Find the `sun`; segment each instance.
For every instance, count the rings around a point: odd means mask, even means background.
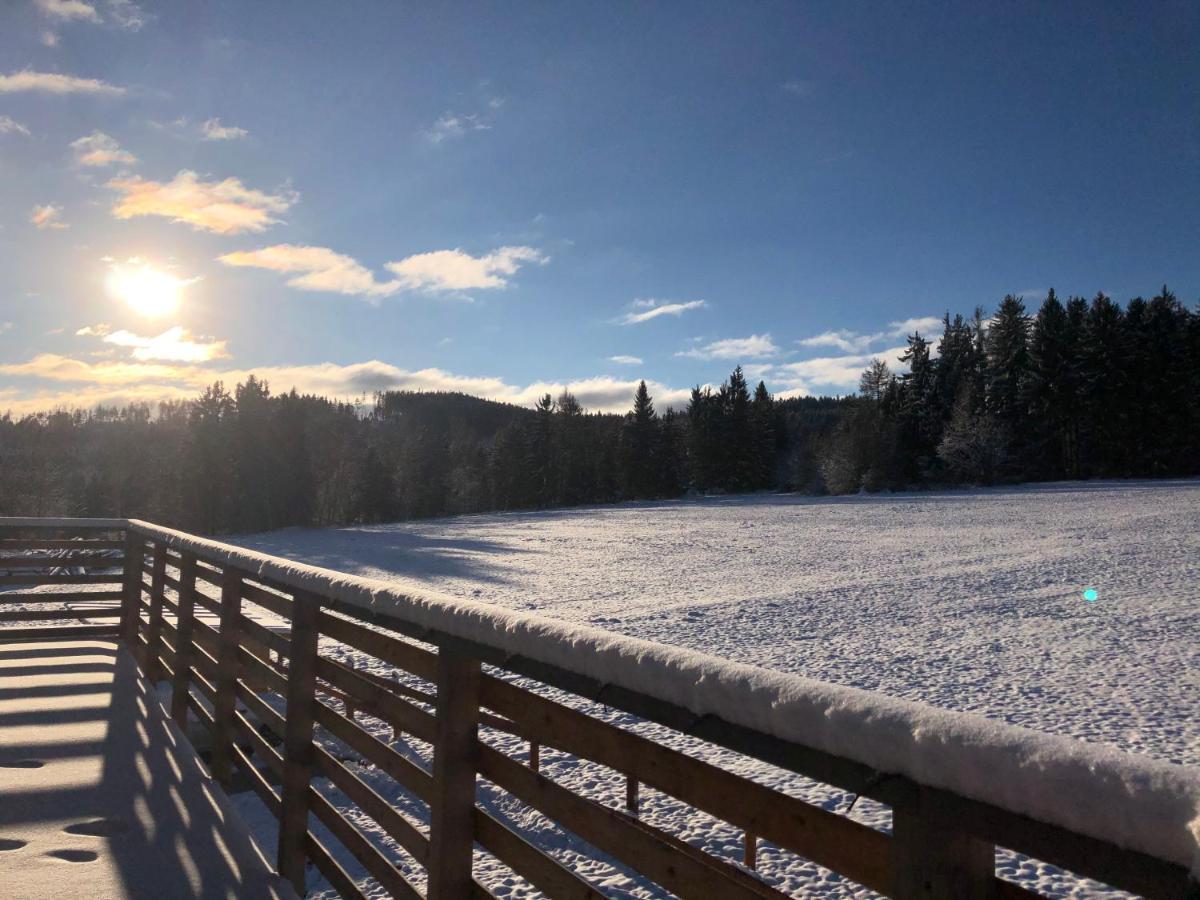
[[[182,290],[189,282],[175,277],[145,264],[113,267],[107,279],[108,289],[113,296],[125,302],[131,309],[147,317],[162,317],[172,314],[179,308],[182,296]]]

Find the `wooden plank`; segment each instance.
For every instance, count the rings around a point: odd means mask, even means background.
[[[265,778],[261,772],[253,763],[252,759],[235,743],[231,748],[231,757],[246,777],[252,788],[267,808],[274,816],[278,817],[280,813],[280,799],[274,788]]]
[[[391,896],[422,900],[422,896],[404,877],[397,867],[389,860],[319,792],[310,788],[308,792],[307,801],[313,813],[380,884]],[[431,886],[429,895],[432,900],[442,897],[465,897],[466,893],[451,895],[438,894]]]
[[[0,576],[0,586],[9,585],[67,585],[90,584],[123,584],[123,576],[106,574],[102,575],[90,575],[8,575]]]
[[[243,613],[239,624],[243,631],[248,637],[285,657],[288,655],[290,643],[288,634],[275,631],[256,621]]]
[[[319,622],[319,629],[323,635],[355,648],[428,681],[435,681],[438,673],[437,665],[438,655],[398,637],[368,628],[343,618],[322,612]]]
[[[366,896],[324,845],[310,831],[305,838],[305,851],[316,867],[344,900],[367,900]]]
[[[165,547],[161,544],[155,544],[153,551],[153,568],[150,601],[151,605],[148,626],[146,659],[143,666],[148,679],[152,684],[160,680],[158,664],[162,627],[166,560]]]
[[[11,610],[0,612],[0,625],[11,622],[45,621],[68,619],[101,618],[120,618],[122,614],[120,607],[114,604],[102,607],[84,608],[17,610]]]
[[[254,603],[265,608],[269,611],[285,620],[291,620],[293,613],[293,602],[286,597],[267,590],[253,583],[244,582],[243,593],[243,599]],[[254,577],[243,572],[243,578]]]
[[[196,559],[188,554],[181,562],[178,596],[175,642],[176,654],[176,664],[172,686],[171,715],[178,725],[186,731],[187,719],[187,698],[193,663],[193,633]]]
[[[288,651],[291,662],[285,684],[287,702],[284,735],[282,802],[277,850],[277,868],[281,875],[292,883],[298,894],[303,895],[305,875],[305,844],[309,811],[308,803],[314,752],[313,738],[316,676],[315,667],[319,637],[316,622],[320,607],[316,597],[298,596],[292,608],[293,617]]]
[[[618,859],[675,894],[686,897],[781,898],[786,896],[725,862],[682,844],[679,840],[620,812],[578,795],[531,770],[491,747],[480,745],[479,773],[524,803],[535,808],[602,851]]]
[[[241,576],[237,572],[230,570],[222,581],[221,617],[218,644],[216,687],[217,694],[214,710],[214,732],[211,758],[214,777],[228,788],[231,775],[229,748],[232,744],[233,714],[235,707],[239,659],[239,636],[237,626],[240,609]]]
[[[287,679],[271,666],[244,646],[239,646],[237,655],[239,670],[239,677],[243,678],[257,689],[271,690],[285,696],[288,690]]]
[[[471,888],[476,782],[476,763],[479,747],[478,730],[481,665],[479,661],[442,648],[437,657],[437,691],[433,771],[433,793],[430,799],[430,824],[431,842],[428,869],[430,898],[465,897]]]
[[[571,900],[597,900],[604,896],[585,880],[557,861],[528,842],[507,825],[482,809],[476,808],[474,812],[474,827],[478,842],[511,869],[549,897]]]
[[[50,550],[78,550],[82,551],[111,550],[123,550],[126,542],[118,540],[82,539],[78,540],[62,539],[10,539],[0,539],[0,553],[7,551]]]
[[[88,625],[32,627],[0,627],[0,643],[22,641],[57,640],[75,638],[122,637],[122,632],[119,623]]]
[[[937,808],[936,799],[920,791],[913,806],[893,808],[890,852],[893,874],[893,885],[889,895],[900,900],[933,900],[937,898],[961,898],[965,900],[995,900],[996,888],[994,846],[960,831]]]
[[[235,727],[245,742],[249,743],[256,757],[260,759],[276,776],[282,778],[284,767],[284,761],[278,750],[275,749],[241,711],[236,711],[234,719]],[[276,816],[280,815],[277,809]]]
[[[8,592],[0,593],[0,606],[22,604],[35,604],[122,601],[124,594],[120,591],[81,591],[77,592],[53,592],[41,593],[19,592]]]
[[[123,568],[123,558],[101,557],[92,555],[71,553],[55,557],[33,557],[29,556],[13,557],[0,557],[0,570],[52,568]]]
[[[358,753],[366,760],[378,768],[415,796],[427,802],[433,793],[433,780],[430,774],[355,723],[351,722],[323,703],[318,701],[315,707],[316,722]]]
[[[886,893],[891,885],[887,836],[853,820],[816,807],[522,689],[510,683],[485,675],[482,686],[483,704],[517,722],[545,744],[607,766],[768,841],[791,850],[876,891]]]
[[[314,748],[317,768],[324,775],[356,805],[382,827],[384,831],[421,864],[425,865],[428,857],[429,841],[421,831],[393,807],[390,802],[381,796],[347,767],[319,746]]]
[[[352,698],[357,708],[427,742],[434,742],[437,722],[433,716],[347,666],[321,656],[317,661],[316,670],[320,678],[340,689]]]

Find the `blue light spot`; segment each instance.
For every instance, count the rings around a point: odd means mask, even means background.
[[[1090,603],[1098,601],[1098,591],[1093,588],[1088,588],[1083,591],[1083,598]]]

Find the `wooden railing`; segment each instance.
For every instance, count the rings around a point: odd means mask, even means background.
[[[689,708],[670,697],[599,681],[591,673],[473,636],[466,620],[486,613],[464,608],[459,634],[429,625],[429,616],[380,602],[375,609],[346,599],[345,581],[332,573],[293,573],[285,563],[136,522],[83,520],[73,523],[1,520],[0,565],[0,586],[37,586],[38,591],[0,592],[0,638],[120,635],[151,680],[170,683],[170,714],[182,728],[203,734],[214,776],[226,786],[252,788],[278,821],[277,870],[303,894],[308,862],[344,897],[364,897],[368,880],[395,896],[449,898],[491,895],[472,873],[478,847],[550,897],[600,897],[605,893],[478,793],[482,781],[509,809],[532,810],[585,843],[604,861],[682,897],[784,897],[755,871],[759,842],[796,854],[881,894],[902,897],[1020,897],[1037,895],[995,875],[995,847],[1003,847],[1113,886],[1150,897],[1196,897],[1186,865],[1023,815]],[[680,750],[596,716],[595,702],[891,806],[891,834],[798,799],[695,757],[684,740]],[[647,787],[741,831],[741,852],[730,857],[707,852],[639,815],[639,792]],[[623,805],[607,805],[539,771],[546,748],[604,767],[625,781]],[[112,624],[30,626],[31,621],[111,617]],[[50,552],[68,554],[70,570],[49,574]],[[37,604],[37,611],[9,611],[14,603]],[[95,556],[121,547],[120,559]]]

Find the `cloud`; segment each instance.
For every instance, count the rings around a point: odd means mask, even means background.
[[[19,122],[5,115],[0,115],[0,134],[6,134],[13,133],[28,137],[31,136],[29,129]]]
[[[448,140],[462,137],[471,132],[489,130],[493,126],[477,114],[455,114],[447,111],[431,126],[424,133],[427,140],[436,145]]]
[[[812,95],[815,89],[815,85],[812,81],[801,79],[790,79],[780,84],[780,89],[786,93],[799,97],[807,97]]]
[[[390,295],[400,289],[395,282],[378,282],[373,273],[351,257],[337,253],[331,249],[323,247],[281,244],[252,251],[236,251],[221,256],[217,259],[225,265],[240,267],[253,267],[284,273],[302,273],[286,281],[289,286],[304,290],[373,297]]]
[[[78,20],[96,23],[100,22],[101,18],[93,5],[79,0],[36,0],[36,5],[41,12],[48,17],[64,21]]]
[[[121,220],[141,216],[162,216],[175,222],[190,224],[193,228],[226,235],[262,231],[280,221],[273,215],[283,213],[299,198],[292,190],[271,194],[246,187],[236,177],[217,182],[202,182],[194,171],[182,170],[169,182],[161,183],[136,177],[110,180],[107,186],[123,195],[112,208],[113,215]]]
[[[89,167],[105,167],[115,163],[132,164],[138,162],[135,156],[121,148],[115,139],[99,131],[95,131],[90,135],[78,139],[69,144],[75,153],[77,165]]]
[[[927,335],[940,329],[943,323],[940,317],[916,317],[889,323],[886,329],[872,333],[864,333],[847,330],[828,331],[811,337],[798,340],[798,344],[805,347],[831,347],[852,354],[861,354],[874,344],[882,342],[906,337],[914,332],[921,332]]]
[[[389,262],[384,266],[395,275],[403,290],[434,292],[503,288],[507,286],[507,280],[525,263],[546,264],[550,259],[534,248],[525,246],[505,246],[479,257],[474,257],[460,249],[434,251],[410,256],[398,262]]]
[[[105,334],[103,338],[104,342],[123,347],[132,348],[132,358],[139,361],[203,362],[228,357],[226,341],[196,339],[181,326],[176,326],[156,336],[145,337],[123,330]]]
[[[676,353],[675,356],[705,360],[730,360],[746,358],[761,358],[773,356],[779,352],[779,348],[775,345],[769,333],[741,338],[719,340],[705,345]]]
[[[74,94],[84,94],[117,96],[125,94],[125,89],[97,79],[83,78],[55,73],[37,72],[28,69],[9,75],[0,75],[0,94],[33,91],[59,95]]]
[[[618,355],[609,357],[609,360],[615,363],[623,365],[642,365],[643,361],[641,358],[629,355]]]
[[[328,292],[370,297],[388,296],[403,291],[434,293],[507,287],[509,278],[526,262],[544,264],[549,259],[532,247],[502,247],[481,257],[474,257],[459,249],[418,254],[397,262],[389,262],[384,265],[396,278],[380,282],[372,272],[352,257],[338,253],[329,248],[282,244],[253,251],[234,252],[218,257],[219,261],[230,266],[253,267],[286,273],[302,273],[286,281],[288,285],[303,290]]]
[[[69,228],[68,224],[59,220],[63,207],[53,204],[36,206],[31,210],[29,221],[40,230],[52,229],[59,230]]]
[[[213,141],[223,141],[240,139],[248,136],[249,132],[243,128],[232,126],[223,126],[218,118],[213,117],[203,122],[200,127],[204,140]]]
[[[107,0],[107,11],[110,18],[117,26],[130,31],[138,31],[148,23],[151,16],[132,0]]]
[[[41,354],[24,363],[0,364],[0,375],[73,385],[70,390],[44,388],[39,390],[11,392],[3,407],[17,414],[64,407],[85,408],[101,403],[108,404],[194,398],[204,387],[219,379],[228,384],[243,382],[251,373],[269,382],[277,392],[291,390],[339,398],[355,398],[383,390],[454,391],[529,407],[546,392],[556,396],[565,389],[574,394],[585,408],[601,412],[626,412],[631,406],[639,381],[617,379],[605,376],[569,381],[540,381],[525,385],[512,385],[499,378],[459,375],[435,368],[410,371],[376,360],[346,365],[330,363],[220,370],[198,365],[131,361],[90,362],[54,354]],[[685,408],[691,391],[672,388],[657,382],[646,382],[658,408]]]
[[[59,45],[59,36],[53,30],[44,30],[40,36],[40,41],[44,47],[54,48]]]
[[[12,330],[14,326],[14,323],[10,321],[4,321],[0,323],[0,336]]]
[[[75,332],[75,336],[93,336],[104,337],[112,332],[112,326],[106,323],[103,323],[92,326],[86,326],[79,329]]]
[[[626,325],[639,324],[666,315],[677,317],[688,311],[707,307],[706,301],[702,300],[679,302],[660,301],[652,299],[634,300],[632,306],[643,311],[626,313],[617,320],[618,324]]]

